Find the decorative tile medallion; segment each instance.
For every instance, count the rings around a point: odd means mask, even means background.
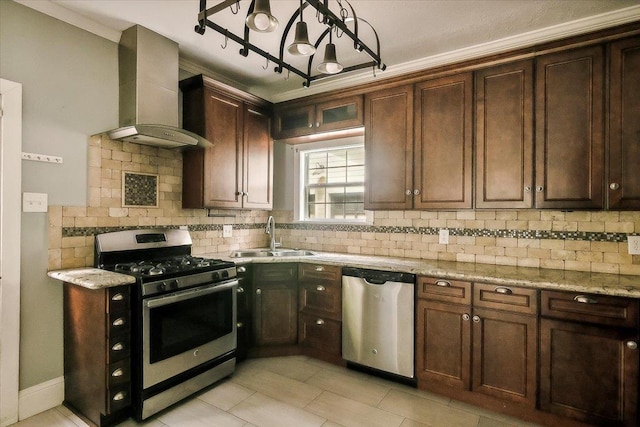
[[[158,174],[152,174],[136,173],[123,171],[122,184],[122,207],[158,207]]]

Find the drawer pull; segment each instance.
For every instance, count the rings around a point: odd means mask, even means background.
[[[633,341],[627,341],[626,345],[629,349],[634,350],[635,350],[639,347],[638,346],[637,342]]]
[[[119,392],[115,394],[112,399],[114,401],[119,401],[124,400],[126,396],[124,392]]]
[[[438,286],[443,287],[450,287],[451,285],[451,283],[445,280],[439,280],[434,283]]]
[[[574,301],[585,304],[596,304],[597,302],[596,300],[587,296],[583,295],[578,295],[574,297]]]
[[[112,350],[115,351],[120,351],[124,349],[124,346],[120,341],[112,346]]]
[[[322,319],[317,319],[315,323],[317,324],[315,325],[324,325],[325,323],[326,322]]]
[[[256,293],[257,295],[261,295],[262,291],[259,287],[257,290],[256,288]]]
[[[244,327],[244,323],[242,322],[237,322],[236,326],[238,329]]]
[[[239,286],[237,289],[237,293],[244,293],[245,291],[243,287]]]
[[[121,368],[117,368],[119,369],[114,370],[111,375],[113,377],[121,377],[124,373],[124,372]]]
[[[124,318],[120,317],[120,318],[115,319],[112,324],[112,325],[117,327],[118,326],[122,326],[126,323],[125,322]]]
[[[113,301],[120,301],[124,300],[124,295],[122,293],[118,293],[114,295],[113,295],[111,299]]]
[[[315,269],[315,271],[320,272],[324,271],[324,267],[322,266],[316,266]]]
[[[316,292],[317,291],[321,292],[326,290],[326,288],[324,286],[320,285],[319,284],[316,288]]]
[[[495,292],[500,294],[507,295],[512,295],[513,293],[513,292],[510,288],[504,287],[497,287],[495,290]]]

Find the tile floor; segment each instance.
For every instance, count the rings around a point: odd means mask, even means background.
[[[445,427],[490,427],[535,426],[524,422],[406,386],[302,356],[249,359],[242,362],[232,377],[156,415],[142,424],[129,419],[117,427],[133,427],[142,425],[146,427],[290,427],[320,426],[325,427],[420,427],[424,426]],[[62,405],[12,425],[12,427],[72,427],[87,425]]]

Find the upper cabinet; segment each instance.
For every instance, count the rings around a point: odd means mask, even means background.
[[[192,149],[183,151],[183,208],[235,208],[272,209],[273,155],[273,142],[270,136],[270,116],[266,104],[251,103],[234,93],[225,92],[217,83],[200,75],[181,82],[183,93],[183,125],[185,129],[190,130],[206,138],[213,146],[203,149]]]
[[[475,76],[476,110],[476,146],[475,207],[480,208],[531,208],[533,199],[532,195],[533,181],[533,60],[528,60],[496,66],[477,71]]]
[[[274,138],[279,140],[311,135],[317,133],[361,127],[363,123],[363,102],[361,94],[352,97],[338,98],[316,103],[290,106],[276,109],[274,116]]]
[[[366,93],[364,110],[365,138],[365,209],[408,209],[412,207],[413,197],[413,85]]]
[[[640,209],[640,175],[637,170],[640,159],[640,38],[631,38],[612,43],[610,49],[610,80],[609,145],[608,207],[612,209]]]
[[[603,93],[604,83],[604,50],[602,44],[590,47],[560,52],[538,57],[536,63],[536,114],[536,160],[535,207],[540,208],[569,209],[600,209],[604,207],[603,187],[604,173],[604,137],[603,133],[604,111]]]
[[[413,204],[414,208],[447,208],[456,209],[472,207],[472,181],[473,77],[471,72],[424,81],[415,85],[415,138],[413,191],[414,199]]]

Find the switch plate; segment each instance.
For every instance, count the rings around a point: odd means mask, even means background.
[[[232,225],[223,225],[223,237],[232,237],[232,232],[233,228]]]
[[[443,229],[439,230],[439,244],[449,244],[449,230],[447,229]]]
[[[628,253],[632,255],[640,255],[640,236],[629,236],[627,237],[628,243]]]
[[[47,212],[48,206],[48,193],[33,193],[23,192],[23,212]]]

